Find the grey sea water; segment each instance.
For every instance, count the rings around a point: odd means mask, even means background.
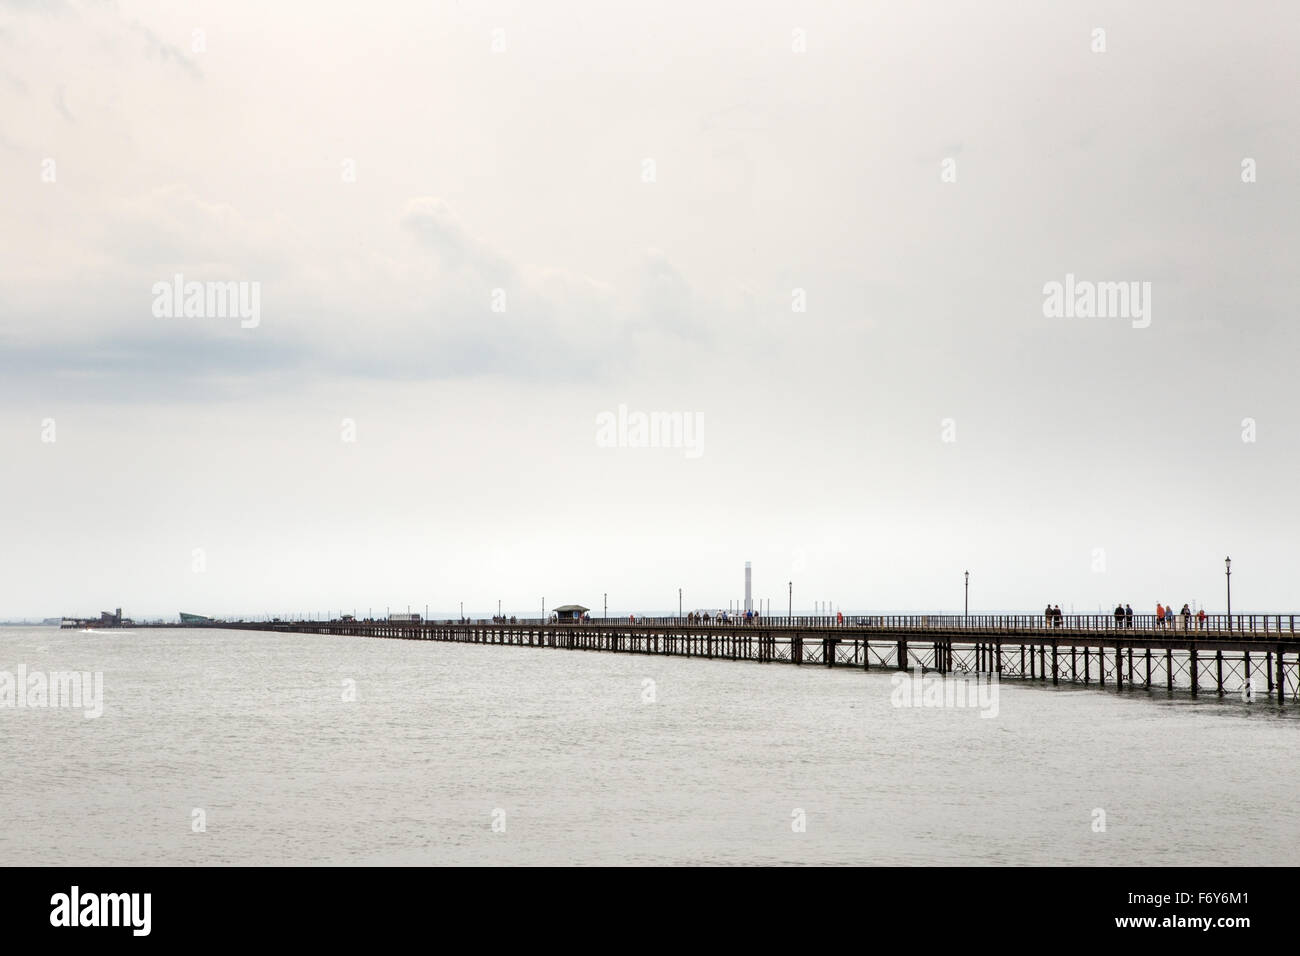
[[[0,708],[0,859],[9,864],[423,864],[710,863],[1203,865],[1294,863],[1300,827],[1299,708],[1114,691],[1000,684],[996,718],[972,708],[899,708],[889,673],[520,648],[216,630],[61,631],[49,628],[0,628],[0,671],[100,671],[104,681],[103,714],[90,720],[77,709]],[[206,831],[193,832],[196,809],[204,815]]]

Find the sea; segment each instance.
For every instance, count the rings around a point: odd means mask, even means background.
[[[1294,863],[1300,828],[1300,705],[1239,697],[1038,685],[1006,680],[997,685],[995,706],[916,706],[911,686],[893,672],[512,647],[212,629],[63,630],[47,627],[0,627],[0,861],[13,865],[692,864],[971,865],[1262,865]],[[33,674],[57,683],[59,672],[88,675],[80,707],[32,694]]]

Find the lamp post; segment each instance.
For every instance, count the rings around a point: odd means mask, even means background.
[[[604,612],[603,619],[607,621],[608,613],[608,598],[606,591],[603,596],[604,600]]]
[[[788,618],[792,618],[792,581],[788,583]]]
[[[679,625],[682,617],[682,590],[679,586]]]
[[[964,617],[968,618],[969,610],[969,578],[970,574],[968,570],[964,572],[965,578],[965,598]]]
[[[1228,625],[1229,632],[1231,633],[1232,629],[1231,594],[1231,583],[1230,579],[1231,573],[1231,557],[1225,557],[1225,573],[1227,593],[1227,603]]]

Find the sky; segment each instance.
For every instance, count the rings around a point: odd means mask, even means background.
[[[1233,558],[1233,611],[1293,612],[1300,404],[1295,397],[1300,16],[1292,3],[383,3],[0,2],[0,618],[90,615],[115,606],[136,617],[405,611],[529,614],[564,603],[641,613],[723,607],[743,598],[743,562],[753,561],[754,597],[780,609],[959,611],[969,569],[971,612],[1195,604],[1223,610],[1225,555]],[[248,307],[240,313],[207,294],[228,282]],[[1053,309],[1053,282],[1080,308]]]

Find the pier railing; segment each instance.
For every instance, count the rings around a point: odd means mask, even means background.
[[[1040,614],[968,614],[854,615],[769,616],[762,615],[745,620],[743,614],[723,617],[657,616],[591,617],[586,621],[559,622],[534,618],[514,620],[519,624],[625,625],[630,624],[660,627],[682,626],[731,628],[739,626],[757,626],[767,628],[837,628],[886,631],[932,631],[950,633],[954,631],[1022,633],[1028,631],[1142,632],[1149,634],[1212,634],[1218,637],[1264,638],[1296,634],[1296,613],[1207,614],[1204,619],[1176,614],[1161,620],[1154,614],[1135,614],[1131,617],[1118,618],[1113,614],[1066,614],[1051,618]]]

